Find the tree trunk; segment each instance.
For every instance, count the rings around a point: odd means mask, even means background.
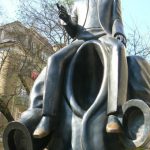
[[[6,104],[4,103],[4,99],[3,101],[1,97],[0,100],[0,112],[2,112],[5,117],[8,121],[9,122],[13,121],[14,119]]]

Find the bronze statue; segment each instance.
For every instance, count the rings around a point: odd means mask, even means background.
[[[116,116],[121,112],[121,107],[126,100],[127,90],[127,82],[128,78],[127,65],[125,54],[126,39],[124,34],[122,21],[121,12],[120,0],[113,1],[113,0],[80,0],[75,2],[71,16],[69,16],[65,8],[62,6],[56,5],[59,9],[59,16],[64,22],[64,26],[69,35],[73,38],[78,39],[66,47],[57,52],[48,59],[46,77],[45,81],[43,101],[44,101],[43,108],[43,116],[39,124],[33,134],[35,137],[40,138],[46,136],[50,133],[51,125],[53,121],[57,115],[59,106],[62,88],[62,84],[64,65],[73,55],[77,49],[83,42],[88,40],[95,39],[99,40],[105,43],[109,47],[110,69],[109,83],[108,104],[108,123],[106,127],[107,132],[111,132],[115,133],[121,132],[121,128]]]
[[[69,15],[64,7],[57,4],[59,14],[62,24],[70,36],[74,39],[72,43],[62,49],[49,57],[47,65],[42,71],[34,83],[30,95],[30,106],[21,116],[19,122],[12,122],[6,127],[3,138],[5,150],[42,150],[47,147],[50,150],[127,150],[141,148],[150,149],[150,140],[149,136],[150,130],[149,124],[150,116],[149,102],[150,94],[150,64],[140,57],[134,56],[128,56],[127,59],[125,54],[126,44],[126,38],[124,34],[121,13],[121,0],[75,0],[71,16]]]

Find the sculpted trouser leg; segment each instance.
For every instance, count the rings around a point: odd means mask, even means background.
[[[108,47],[108,52],[109,54],[108,59],[109,63],[108,84],[108,94],[107,107],[108,121],[106,127],[106,131],[109,133],[118,133],[122,132],[121,126],[117,116],[121,115],[121,106],[125,103],[127,95],[128,74],[127,62],[125,52],[125,48],[123,44],[115,39],[107,36],[106,37],[102,37],[102,41],[104,40],[105,45],[106,43],[106,50]]]
[[[118,109],[118,107],[122,106],[125,103],[127,95],[128,74],[127,61],[125,53],[125,49],[124,45],[115,39],[107,36],[103,37],[102,37],[101,41],[105,40],[104,41],[109,50],[108,54],[109,68],[108,87],[108,100],[107,111],[108,115],[110,114],[117,113]]]
[[[83,42],[84,41],[75,41],[66,47],[57,52],[51,56],[48,60],[47,69],[46,74],[44,91],[43,96],[43,117],[41,121],[37,127],[37,130],[35,130],[34,135],[35,137],[39,137],[40,138],[42,136],[38,136],[39,133],[40,135],[40,132],[36,132],[41,128],[41,129],[46,131],[43,131],[48,133],[43,134],[42,137],[44,136],[45,136],[50,132],[49,130],[51,121],[49,121],[49,118],[54,118],[57,114],[59,110],[59,106],[61,99],[63,89],[62,85],[63,81],[63,76],[66,62],[71,58],[78,48]]]
[[[115,44],[111,52],[110,57],[110,71],[108,93],[108,114],[114,113],[117,112],[118,108],[119,108],[126,102],[127,98],[127,94],[128,78],[128,74],[127,61],[125,53],[125,47],[123,45],[117,44],[116,46]]]

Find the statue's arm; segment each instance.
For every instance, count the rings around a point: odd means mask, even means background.
[[[73,11],[72,15],[73,14],[72,16],[69,15],[66,10],[61,4],[61,6],[57,5],[57,6],[59,10],[59,18],[62,20],[61,23],[69,35],[73,38],[75,38],[77,33],[77,16],[75,12],[75,6],[73,10]]]
[[[76,23],[72,21],[72,19],[69,20],[71,21],[67,21],[69,22],[65,25],[63,25],[63,26],[68,34],[69,34],[71,38],[75,38],[77,33],[77,24]]]
[[[122,42],[123,42],[124,45],[126,45],[126,36],[125,36],[123,24],[122,19],[121,4],[121,0],[114,0],[113,5],[113,22],[112,31],[112,35],[118,39]]]

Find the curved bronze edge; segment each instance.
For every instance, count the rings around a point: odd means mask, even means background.
[[[33,150],[33,148],[31,136],[28,130],[24,125],[19,122],[15,121],[11,122],[7,125],[7,126],[4,131],[3,138],[3,140],[4,150],[15,150],[14,147],[10,147],[9,144],[10,146],[9,140],[11,143],[11,145],[15,144],[12,138],[14,137],[15,130],[16,131],[21,131],[22,133],[26,138],[26,143],[25,143],[27,147],[28,150]]]
[[[70,105],[72,110],[78,117],[82,118],[84,116],[85,112],[86,111],[82,109],[77,103],[74,97],[72,86],[72,80],[73,76],[74,68],[76,61],[77,57],[79,56],[80,52],[82,49],[90,44],[92,44],[96,47],[97,45],[99,48],[100,49],[104,49],[101,42],[97,40],[89,40],[91,41],[87,41],[81,45],[78,49],[76,54],[75,54],[73,59],[69,67],[71,69],[68,72],[68,74],[66,89],[67,98],[69,102],[69,106]],[[97,47],[95,50],[101,60],[103,64],[105,69],[104,74],[103,81],[101,82],[105,82],[106,79],[104,78],[107,78],[107,63],[106,58],[103,57],[107,57],[104,55],[106,55],[104,50],[97,50]]]
[[[66,87],[67,93],[67,97],[69,101],[71,107],[74,113],[78,116],[82,118],[83,116],[83,122],[82,135],[81,139],[82,143],[82,147],[84,147],[83,149],[87,149],[88,148],[84,148],[89,146],[87,146],[87,137],[86,132],[88,123],[87,123],[90,117],[97,111],[99,107],[103,106],[103,104],[105,101],[105,100],[107,93],[107,84],[108,66],[107,61],[105,48],[103,47],[103,43],[100,42],[102,41],[94,40],[90,40],[81,45],[77,51],[77,52],[74,57],[70,65],[70,69],[68,73],[69,74],[67,80],[67,89]],[[88,46],[88,45],[92,44],[95,48],[95,50],[102,63],[104,67],[103,80],[102,78],[101,88],[98,93],[96,98],[92,105],[90,106],[86,112],[79,106],[75,99],[72,89],[72,83],[73,71],[76,60],[76,59],[84,47]]]
[[[132,99],[130,100],[123,105],[123,125],[124,129],[125,129],[127,125],[127,121],[129,121],[125,119],[129,117],[129,116],[134,110],[134,108],[140,111],[143,116],[142,115],[143,119],[143,126],[144,126],[142,130],[142,133],[135,139],[133,139],[124,134],[120,136],[121,141],[123,145],[127,148],[133,149],[140,148],[149,149],[150,147],[150,109],[148,105],[143,101],[138,99]],[[130,113],[129,111],[130,109]],[[127,116],[128,114],[128,117]],[[134,121],[134,118],[133,119]]]

